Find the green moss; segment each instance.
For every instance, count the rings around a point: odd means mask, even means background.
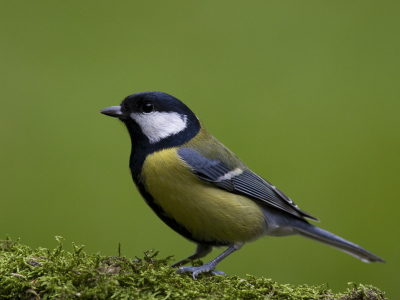
[[[83,251],[83,246],[77,246],[73,243],[73,252],[67,252],[63,249],[62,238],[57,236],[58,246],[52,250],[44,248],[33,249],[12,240],[7,236],[5,240],[0,240],[0,299],[134,299],[258,299],[358,299],[386,299],[383,292],[372,286],[357,285],[352,282],[346,292],[339,294],[334,294],[324,285],[316,286],[280,284],[266,278],[257,278],[250,275],[245,279],[236,276],[228,277],[201,274],[195,282],[189,275],[177,275],[170,266],[171,256],[163,259],[157,258],[158,252],[146,251],[142,259],[137,258],[133,261],[125,257],[108,257],[97,254],[88,254]]]

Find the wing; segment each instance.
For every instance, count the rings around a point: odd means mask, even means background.
[[[216,186],[229,192],[250,197],[255,200],[259,201],[270,206],[280,209],[298,217],[302,218],[304,217],[318,221],[318,219],[307,213],[299,209],[295,203],[277,188],[250,170],[238,167],[232,169],[219,160],[212,160],[205,157],[190,148],[182,148],[178,150],[178,154],[192,169],[195,175],[200,179]]]

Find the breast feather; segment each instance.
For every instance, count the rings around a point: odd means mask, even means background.
[[[252,200],[246,197],[230,193],[200,180],[192,173],[190,169],[178,155],[175,147],[150,154],[144,162],[142,174],[144,186],[154,199],[155,203],[161,207],[168,217],[172,218],[186,228],[198,239],[210,241],[225,241],[234,243],[241,242],[248,242],[256,239],[264,234],[266,230],[265,218],[259,206]]]

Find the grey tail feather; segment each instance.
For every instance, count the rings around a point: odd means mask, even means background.
[[[293,226],[296,230],[299,235],[300,235],[325,244],[338,249],[355,257],[365,262],[386,262],[386,261],[370,252],[364,249],[359,246],[348,241],[329,232],[301,220],[298,220]]]

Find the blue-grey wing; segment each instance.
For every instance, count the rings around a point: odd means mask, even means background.
[[[178,150],[178,154],[192,169],[194,174],[200,179],[216,186],[229,192],[250,197],[256,201],[260,201],[265,204],[282,210],[301,218],[305,217],[318,221],[318,219],[307,213],[299,209],[296,204],[292,201],[282,192],[274,186],[250,170],[238,167],[236,168],[229,167],[219,160],[208,159],[190,148],[182,148]]]

